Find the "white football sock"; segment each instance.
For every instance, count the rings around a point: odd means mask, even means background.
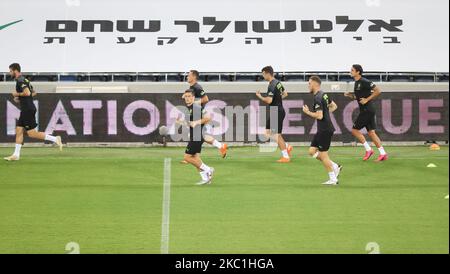
[[[287,150],[283,150],[282,152],[282,156],[285,158],[289,158],[288,159],[290,158],[288,153]]]
[[[52,141],[50,142],[56,143],[57,138],[55,136],[47,135],[46,133],[45,138],[46,141]]]
[[[210,167],[206,165],[203,163],[202,164],[200,168],[202,171],[209,172],[210,171]]]
[[[378,149],[380,153],[380,155],[386,155],[386,153],[383,147],[379,147]]]
[[[327,173],[329,174],[329,177],[330,181],[334,181],[333,182],[337,181],[336,175],[334,171],[332,172]]]
[[[318,155],[319,157],[319,152],[316,152],[312,157],[312,158],[317,159]]]
[[[213,142],[213,146],[214,146],[219,149],[223,148],[222,147],[222,143],[218,142],[220,141],[214,140]]]
[[[364,143],[363,142],[364,148],[365,146],[366,151],[371,151],[372,150],[370,146],[367,141]]]
[[[337,170],[339,167],[340,166],[332,161],[331,162],[334,170]]]
[[[15,150],[13,155],[17,157],[20,157],[20,153],[22,145],[20,144],[16,144],[15,146]]]

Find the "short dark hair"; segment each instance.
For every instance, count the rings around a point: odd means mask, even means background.
[[[274,70],[272,66],[268,66],[264,67],[261,71],[269,74],[273,76],[274,74]]]
[[[190,74],[191,73],[197,78],[195,79],[199,79],[200,74],[199,73],[197,70],[190,70]]]
[[[361,65],[357,64],[355,64],[352,66],[358,73],[359,71],[360,75],[362,75],[364,71]]]
[[[315,82],[319,84],[320,86],[322,82],[320,77],[315,75],[314,75],[309,78],[310,80]]]
[[[16,63],[14,63],[10,65],[9,68],[10,69],[14,71],[16,71],[21,72],[21,68],[20,64]]]
[[[187,89],[187,91],[186,89],[184,93],[186,94],[187,93],[191,93],[194,97],[195,95],[195,91],[192,89]]]

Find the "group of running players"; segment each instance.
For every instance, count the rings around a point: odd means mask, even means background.
[[[187,112],[184,117],[177,120],[178,124],[189,127],[190,138],[185,153],[183,163],[192,165],[200,172],[201,180],[198,185],[211,185],[214,174],[214,168],[208,166],[202,161],[200,156],[204,142],[216,147],[224,159],[227,155],[228,145],[215,139],[210,132],[211,115],[205,111],[205,106],[209,101],[207,94],[199,84],[199,71],[191,70],[186,78],[190,86],[184,93],[182,97],[185,101]],[[331,97],[322,90],[320,77],[313,76],[309,78],[309,91],[313,96],[314,101],[311,108],[306,105],[302,106],[305,115],[317,120],[317,132],[313,138],[309,150],[309,155],[322,162],[330,178],[323,185],[339,185],[338,177],[343,167],[332,161],[328,154],[335,129],[331,120],[330,113],[334,112],[338,107]],[[353,126],[352,134],[364,147],[366,151],[363,160],[367,161],[373,156],[374,151],[366,140],[361,130],[366,127],[369,137],[378,149],[380,154],[376,161],[386,161],[388,157],[376,132],[376,114],[373,102],[381,93],[380,89],[374,83],[363,77],[363,69],[361,65],[356,64],[351,67],[351,76],[355,79],[354,92],[347,92],[343,95],[358,102],[360,112]],[[3,158],[8,161],[19,161],[25,132],[30,138],[54,142],[61,151],[63,146],[60,136],[54,136],[37,131],[36,110],[33,99],[36,94],[29,80],[22,75],[20,64],[14,63],[9,66],[10,75],[16,82],[16,89],[12,94],[14,101],[20,105],[20,116],[17,122],[15,151],[11,156]],[[256,91],[256,97],[269,107],[270,111],[266,124],[266,136],[277,143],[282,155],[278,162],[288,164],[291,160],[293,147],[286,142],[282,136],[284,119],[286,115],[282,100],[289,96],[281,82],[275,78],[272,66],[262,68],[262,76],[269,84],[266,95]]]

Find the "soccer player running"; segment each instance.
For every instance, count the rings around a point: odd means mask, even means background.
[[[293,147],[286,143],[282,136],[283,124],[286,114],[283,105],[283,99],[287,97],[288,94],[281,82],[274,78],[274,71],[271,66],[267,66],[262,69],[262,73],[263,77],[269,84],[267,94],[266,96],[263,96],[260,91],[256,91],[256,96],[264,103],[268,105],[270,109],[268,118],[266,124],[266,135],[273,140],[276,141],[282,153],[282,157],[276,162],[283,163],[289,163],[291,160],[291,156]],[[278,124],[272,128],[271,123],[271,118],[276,118],[274,117],[270,117],[277,113],[277,120]],[[273,111],[274,108],[277,111]]]
[[[209,102],[209,98],[203,88],[198,82],[199,76],[199,72],[196,70],[191,70],[187,76],[187,80],[190,85],[190,89],[194,91],[195,103],[199,105],[203,108]],[[213,137],[210,134],[211,127],[209,125],[205,126],[206,132],[204,138],[205,142],[217,148],[221,154],[222,158],[225,158],[227,154],[228,146],[227,144],[219,142]]]
[[[373,102],[381,93],[380,88],[376,86],[373,82],[363,77],[363,69],[361,65],[356,64],[352,66],[351,74],[355,81],[354,93],[346,92],[345,96],[358,101],[360,112],[353,126],[352,134],[365,148],[366,152],[363,160],[366,161],[374,154],[374,152],[366,140],[364,136],[360,131],[361,129],[366,128],[369,136],[378,149],[380,154],[377,160],[379,162],[388,160],[388,156],[383,147],[380,139],[376,133],[376,114]]]
[[[190,128],[190,140],[186,149],[184,157],[184,160],[195,167],[199,172],[202,179],[203,180],[196,185],[207,185],[211,184],[214,172],[214,169],[203,163],[200,157],[202,146],[204,142],[203,133],[204,126],[211,121],[210,115],[199,105],[195,103],[195,92],[190,89],[185,91],[183,96],[188,110],[186,117],[189,117],[189,121],[178,120],[177,122],[184,124]]]
[[[314,96],[314,104],[312,110],[312,112],[307,105],[303,105],[303,112],[307,115],[317,120],[317,132],[313,139],[311,146],[309,149],[309,154],[314,158],[322,162],[323,165],[327,171],[330,179],[322,185],[338,185],[338,177],[342,167],[334,162],[329,158],[328,151],[330,147],[332,138],[335,130],[330,117],[330,113],[334,112],[337,108],[337,105],[332,101],[330,97],[321,90],[321,79],[317,76],[312,76],[309,80],[309,90]]]
[[[16,139],[15,150],[12,156],[3,158],[8,161],[18,161],[20,158],[20,153],[23,145],[24,135],[25,131],[29,137],[35,139],[49,141],[55,143],[62,151],[62,144],[61,137],[48,135],[43,132],[38,132],[36,129],[37,125],[35,116],[36,114],[36,108],[33,101],[33,98],[36,94],[29,80],[24,77],[21,73],[21,65],[14,63],[9,66],[10,75],[16,82],[16,91],[12,93],[15,102],[20,104],[20,117],[17,123],[16,130]]]

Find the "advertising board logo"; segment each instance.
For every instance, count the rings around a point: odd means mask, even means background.
[[[311,44],[334,44],[336,39],[336,32],[353,33],[354,37],[349,38],[357,43],[363,42],[367,35],[380,34],[380,42],[384,44],[402,44],[398,35],[404,32],[404,19],[391,19],[387,20],[358,18],[354,19],[347,15],[340,15],[330,19],[303,20],[245,21],[221,20],[213,16],[205,16],[200,20],[173,20],[173,22],[163,22],[159,20],[110,20],[106,19],[98,20],[46,20],[45,34],[50,36],[44,37],[44,44],[65,44],[71,33],[89,33],[90,35],[84,38],[88,44],[97,44],[97,33],[112,33],[114,38],[113,43],[122,44],[132,44],[137,42],[142,34],[149,33],[156,34],[156,41],[158,46],[170,45],[176,43],[180,39],[186,39],[188,34],[198,35],[198,42],[202,45],[217,45],[225,42],[234,35],[244,35],[242,42],[246,45],[254,44],[259,45],[263,44],[267,34],[287,34],[291,37],[302,35],[308,37]],[[167,23],[179,29],[183,33],[175,36],[166,30]],[[56,32],[60,35],[53,36]]]
[[[13,22],[12,22],[2,25],[0,25],[0,30],[2,30],[18,23],[24,21],[22,20],[18,20]]]

